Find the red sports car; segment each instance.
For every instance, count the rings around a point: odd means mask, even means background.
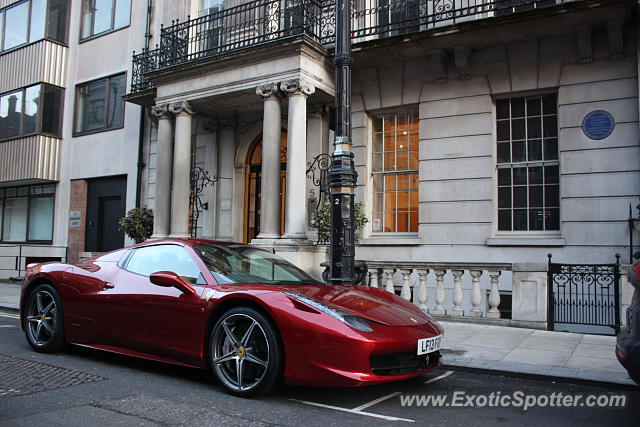
[[[35,350],[43,352],[59,351],[68,343],[181,365],[210,369],[225,388],[235,395],[250,396],[268,392],[280,383],[328,386],[358,386],[399,380],[423,374],[440,366],[440,343],[443,330],[435,321],[412,304],[386,291],[362,286],[334,286],[325,284],[270,252],[249,245],[196,239],[169,239],[144,243],[105,254],[78,264],[49,263],[29,265],[22,289],[21,306],[22,325],[29,343]]]

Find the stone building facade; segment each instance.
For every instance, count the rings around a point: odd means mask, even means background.
[[[355,257],[368,263],[371,283],[393,290],[436,312],[488,314],[497,308],[530,313],[528,320],[542,321],[547,254],[564,263],[611,263],[621,253],[623,263],[629,262],[629,237],[629,205],[635,218],[640,193],[638,131],[638,40],[636,2],[620,0],[592,1],[530,0],[506,1],[354,0],[352,24],[353,55],[353,141],[358,178],[357,197],[367,217]],[[0,118],[12,120],[10,96],[38,83],[64,89],[59,130],[11,134],[0,142],[1,211],[4,217],[19,188],[53,183],[55,194],[50,226],[45,240],[3,239],[1,255],[13,265],[16,246],[46,247],[38,256],[77,258],[84,252],[101,251],[130,242],[118,231],[112,220],[136,205],[155,210],[154,237],[193,235],[267,246],[319,277],[326,247],[318,244],[312,216],[322,195],[308,168],[319,155],[332,152],[334,2],[291,0],[113,1],[100,7],[46,0],[47,7],[67,4],[65,41],[54,43],[55,34],[23,40],[0,53],[0,62],[11,71],[1,78]],[[202,181],[197,204],[192,187],[192,171],[206,172],[213,182]],[[12,7],[39,2],[3,0],[0,13],[17,13]],[[20,71],[25,60],[33,65],[34,76]],[[29,129],[32,112],[21,121]],[[520,302],[506,308],[511,295]],[[15,133],[14,125],[0,129]]]
[[[612,263],[617,253],[628,263],[630,229],[627,220],[640,195],[638,131],[638,58],[635,4],[627,2],[474,2],[467,4],[407,1],[391,5],[369,0],[353,3],[353,139],[358,178],[357,196],[369,220],[362,233],[355,257],[372,265],[376,284],[416,290],[422,273],[430,296],[444,283],[443,299],[453,300],[454,311],[488,311],[493,270],[500,270],[499,286],[503,299],[513,292],[528,292],[531,301],[541,298],[542,278],[524,290],[512,289],[513,277],[545,277],[547,254],[564,263]],[[330,112],[335,89],[333,79],[331,2],[288,4],[265,2],[208,2],[204,13],[202,1],[174,14],[179,22],[164,21],[157,48],[134,55],[134,85],[126,100],[150,107],[153,115],[147,123],[143,199],[156,213],[155,237],[193,235],[263,244],[319,276],[325,248],[317,245],[311,215],[320,191],[304,172],[318,154],[330,153],[333,135]],[[218,180],[200,195],[209,208],[200,212],[196,231],[189,227],[189,170],[200,166]],[[457,286],[474,293],[478,283],[486,293],[456,302]],[[442,305],[432,296],[424,304],[430,308]],[[418,303],[418,291],[407,295]]]

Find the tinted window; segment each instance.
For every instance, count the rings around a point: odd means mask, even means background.
[[[196,283],[200,271],[196,263],[191,256],[183,247],[175,245],[156,245],[136,249],[127,263],[126,269],[132,272],[146,276],[150,276],[152,273],[160,271],[170,271],[175,273],[188,283]]]
[[[322,284],[297,267],[272,253],[246,245],[217,243],[206,243],[193,247],[219,284],[236,283],[288,284],[310,284],[315,285]]]

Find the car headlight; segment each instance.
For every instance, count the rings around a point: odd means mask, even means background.
[[[336,319],[359,331],[370,332],[374,330],[367,324],[367,320],[359,316],[351,314],[335,308],[330,307],[318,301],[302,295],[294,293],[285,292],[286,295]]]

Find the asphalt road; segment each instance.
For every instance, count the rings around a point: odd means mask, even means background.
[[[531,426],[602,425],[637,426],[640,418],[640,389],[554,382],[546,379],[519,378],[478,372],[442,369],[411,381],[357,389],[286,387],[267,397],[249,400],[226,395],[206,371],[172,366],[72,346],[64,354],[46,355],[33,352],[24,338],[16,314],[0,312],[0,426],[46,425],[55,426],[131,425],[240,425],[244,426],[273,425],[398,425],[453,425],[476,426],[516,425]],[[584,406],[570,407],[550,407],[551,403],[558,403],[567,396],[580,395],[585,399],[591,394],[604,399],[620,394],[626,395],[627,403],[625,408],[592,408]],[[544,407],[535,407],[524,410],[523,405],[502,407],[490,406],[504,395],[518,404],[517,395],[524,401],[530,396],[544,404],[545,395],[553,399]],[[402,406],[402,399],[416,399],[410,396],[446,396],[445,406]],[[451,402],[473,406],[451,406]]]

